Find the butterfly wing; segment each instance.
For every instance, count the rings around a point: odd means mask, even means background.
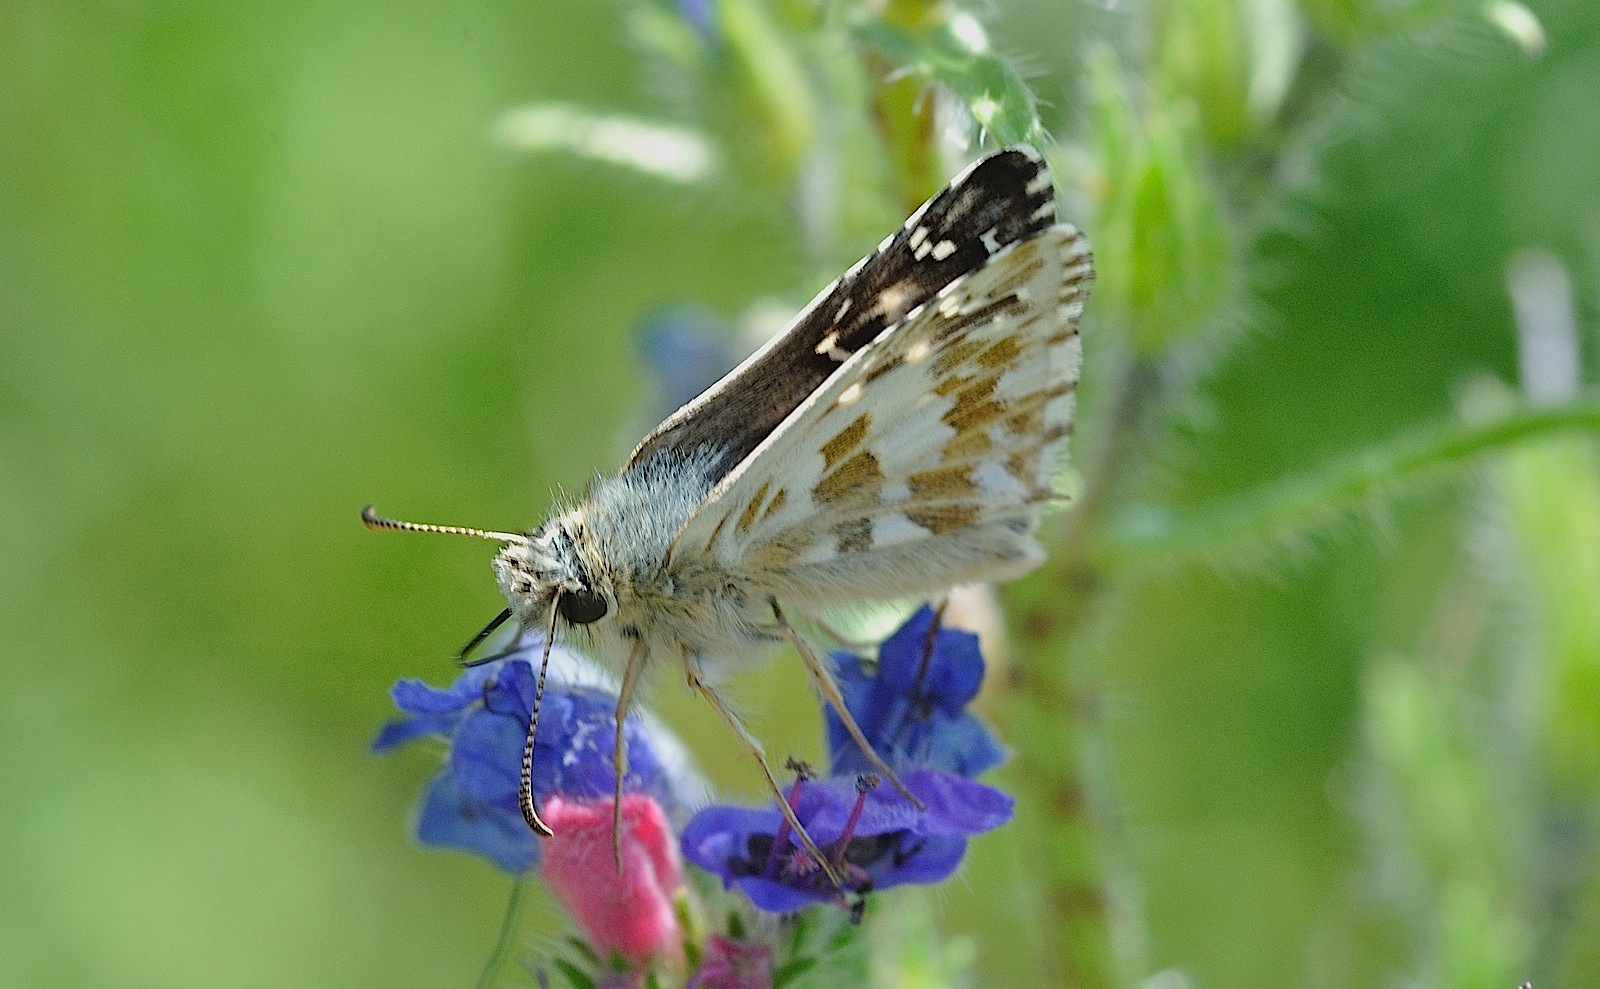
[[[1093,270],[1086,240],[1070,226],[1057,225],[1015,242],[953,281],[856,351],[715,487],[678,534],[671,549],[674,563],[703,559],[749,583],[748,590],[805,606],[924,593],[972,580],[1003,579],[1028,571],[1043,558],[1032,537],[1061,445],[1071,426],[1081,349],[1077,328]]]
[[[1031,149],[1019,147],[1000,151],[976,162],[912,215],[901,229],[824,290],[783,331],[717,383],[662,422],[635,449],[622,470],[634,470],[663,454],[682,460],[709,461],[711,484],[730,472],[851,357],[959,277],[1017,241],[1037,234],[1055,221],[1053,189],[1041,158]]]

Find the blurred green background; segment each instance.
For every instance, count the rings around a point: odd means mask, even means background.
[[[490,138],[503,110],[536,99],[650,116],[664,112],[616,3],[4,4],[0,13],[0,649],[0,984],[22,986],[468,985],[492,944],[509,882],[477,859],[414,849],[405,822],[435,754],[368,755],[396,677],[450,678],[452,651],[499,607],[482,543],[372,535],[356,521],[362,504],[417,520],[518,528],[543,518],[551,495],[614,465],[649,421],[633,330],[657,306],[692,300],[731,314],[770,294],[798,306],[834,272],[805,248],[789,202],[756,183],[673,184],[589,161],[513,154]],[[1116,902],[1141,918],[1133,955],[1203,986],[1386,986],[1425,966],[1407,932],[1406,870],[1384,853],[1385,822],[1407,804],[1373,770],[1372,687],[1510,595],[1538,599],[1538,585],[1482,580],[1483,539],[1508,538],[1482,473],[1461,475],[1262,556],[1202,558],[1123,574],[1096,628],[1094,661],[1120,848],[1133,880]],[[1587,0],[1533,2],[1551,43],[1538,59],[1484,30],[1449,26],[1416,45],[1379,41],[1363,51],[1326,133],[1300,148],[1301,179],[1275,200],[1269,235],[1250,245],[1233,346],[1218,348],[1144,483],[1147,501],[1190,506],[1305,470],[1452,415],[1472,379],[1518,380],[1507,264],[1523,248],[1552,250],[1571,275],[1592,382],[1600,231],[1600,7]],[[1125,36],[1131,14],[1032,0],[988,11],[996,47],[1019,58],[1060,113],[1070,112],[1083,50],[1101,33]],[[937,908],[977,943],[979,985],[1022,981],[1031,951],[1017,943],[1006,882],[1030,868],[1004,833],[989,838]],[[773,751],[816,744],[796,664],[777,662],[738,692]],[[720,733],[665,675],[656,700],[724,786],[758,792]],[[1552,985],[1600,984],[1600,896],[1568,902],[1572,934],[1550,949]],[[1470,681],[1463,692],[1469,714],[1538,686]],[[842,268],[896,222],[886,211],[826,263]],[[1517,747],[1519,723],[1477,719],[1469,738]],[[1505,650],[1542,635],[1536,607],[1506,623]],[[1578,782],[1570,815],[1592,815],[1594,789]],[[1539,837],[1542,821],[1494,842],[1515,849]]]

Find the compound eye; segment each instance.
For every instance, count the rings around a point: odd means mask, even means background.
[[[564,592],[557,597],[556,608],[561,617],[573,625],[586,625],[599,620],[605,616],[608,610],[608,605],[604,596],[591,590],[586,589],[576,592]]]

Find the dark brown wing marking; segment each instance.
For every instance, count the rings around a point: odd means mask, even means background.
[[[994,254],[1013,242],[1035,235],[1056,221],[1052,184],[1042,159],[1030,148],[1005,149],[979,161],[913,214],[901,229],[827,288],[778,336],[716,384],[669,417],[640,443],[622,469],[631,470],[662,454],[715,450],[709,481],[713,485],[736,466],[849,357],[959,277],[982,266]]]

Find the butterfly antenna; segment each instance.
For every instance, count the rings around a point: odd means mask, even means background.
[[[543,837],[551,837],[555,833],[539,816],[535,805],[532,786],[532,772],[535,738],[558,610],[553,606],[540,666],[522,758],[519,786],[519,804],[526,822],[535,833]]]
[[[462,535],[513,544],[528,545],[529,539],[525,534],[504,532],[468,527],[428,524],[398,520],[379,515],[371,504],[362,509],[361,516],[363,523],[370,529],[377,531],[381,530],[436,533],[451,535]]]

